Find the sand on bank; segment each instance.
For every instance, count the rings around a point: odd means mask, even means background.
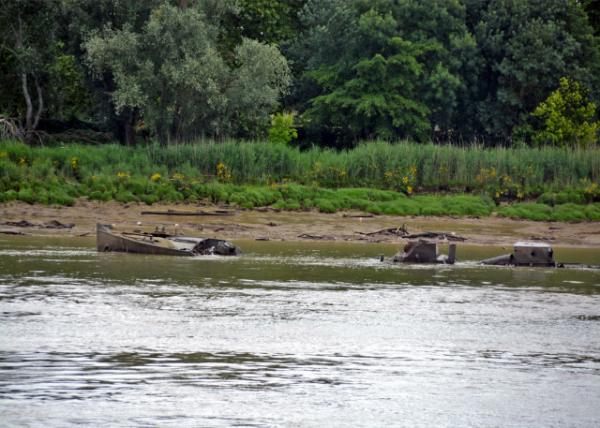
[[[151,207],[143,204],[120,204],[115,202],[99,203],[81,199],[72,207],[33,205],[17,202],[0,204],[0,230],[35,235],[88,236],[95,234],[95,223],[113,224],[117,229],[151,231],[163,225],[170,233],[231,239],[284,240],[288,241],[317,240],[400,243],[405,241],[403,237],[382,233],[372,233],[381,230],[405,226],[410,233],[430,231],[452,233],[465,238],[467,243],[478,245],[509,245],[518,240],[541,240],[561,246],[600,248],[600,222],[567,223],[557,222],[539,222],[491,217],[478,218],[373,216],[358,212],[327,214],[311,211],[290,212],[267,209],[243,210],[215,205],[183,204],[170,205],[157,203]],[[211,212],[224,209],[231,211],[233,215],[221,216],[196,216],[142,215],[141,211],[166,211],[170,210],[196,212],[200,211]],[[44,228],[43,224],[54,220],[66,224],[73,223],[73,228],[63,229]],[[36,225],[32,227],[15,227],[4,223],[25,220]]]

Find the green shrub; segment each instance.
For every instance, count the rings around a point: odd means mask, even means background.
[[[298,133],[294,124],[294,113],[278,113],[273,115],[271,121],[271,126],[269,130],[269,142],[276,144],[288,144],[298,137]]]
[[[129,191],[127,191],[121,190],[114,195],[114,199],[117,201],[122,203],[137,202],[138,200],[135,195]]]
[[[332,201],[324,199],[317,199],[314,204],[318,209],[320,212],[329,213],[333,213],[337,211],[337,209],[334,205]]]
[[[581,221],[588,220],[585,211],[581,206],[574,204],[569,203],[567,204],[559,205],[555,206],[551,218],[554,221]]]
[[[539,221],[549,221],[552,216],[552,208],[546,205],[530,203],[520,203],[502,207],[498,211],[499,216],[516,218],[520,218]]]
[[[31,204],[35,203],[36,202],[36,198],[32,189],[28,188],[23,188],[18,192],[17,197],[17,199],[24,202]]]

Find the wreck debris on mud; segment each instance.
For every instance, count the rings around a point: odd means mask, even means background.
[[[103,252],[109,251],[159,255],[191,256],[204,255],[214,255],[233,256],[241,253],[239,248],[231,243],[221,239],[180,236],[171,235],[162,230],[151,233],[131,232],[115,232],[110,225],[97,224],[97,250]]]
[[[547,243],[533,242],[518,242],[514,244],[513,253],[494,257],[480,261],[481,264],[490,265],[526,266],[553,267],[558,267],[554,259],[554,252],[551,246]]]
[[[456,244],[452,243],[449,244],[449,248],[448,255],[439,254],[438,243],[420,239],[417,241],[409,241],[404,247],[402,252],[398,252],[393,258],[393,262],[410,263],[441,264],[454,264],[456,257]]]

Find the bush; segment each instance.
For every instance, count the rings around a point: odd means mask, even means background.
[[[276,144],[288,144],[299,136],[298,135],[294,122],[294,113],[277,113],[271,117],[271,127],[269,130],[269,142]]]
[[[35,203],[36,202],[36,198],[32,189],[28,188],[23,188],[18,192],[17,197],[17,199],[24,202],[31,204]]]

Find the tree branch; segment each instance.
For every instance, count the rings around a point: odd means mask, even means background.
[[[33,108],[31,98],[28,89],[27,80],[27,76],[26,72],[21,74],[22,86],[22,90],[26,103],[27,107],[26,114],[26,131],[30,131],[32,128],[32,124]]]
[[[35,130],[37,127],[43,110],[44,104],[41,86],[40,85],[36,76],[35,80],[35,84],[37,92],[38,100],[38,106],[34,121],[32,126],[32,130]]]

